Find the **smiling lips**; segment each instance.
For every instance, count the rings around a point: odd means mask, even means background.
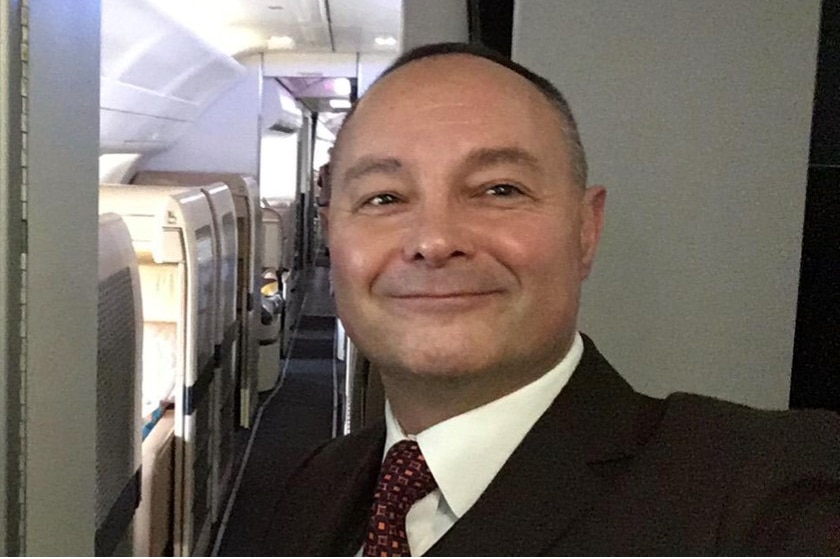
[[[374,286],[375,293],[399,307],[421,311],[465,310],[472,307],[483,305],[508,291],[509,280],[498,273],[464,268],[449,268],[445,273],[433,272],[427,274],[415,273],[387,273],[380,276]]]
[[[436,292],[438,291],[394,294],[388,296],[389,300],[399,308],[409,312],[430,313],[437,315],[448,313],[459,313],[482,307],[488,303],[494,298],[502,294],[502,290],[483,290],[479,291],[473,290],[465,291],[456,291]]]
[[[388,296],[397,299],[407,299],[405,300],[422,299],[439,300],[463,298],[487,296],[501,293],[501,290],[484,290],[480,291],[463,291],[441,292],[423,292],[399,294],[391,294]]]

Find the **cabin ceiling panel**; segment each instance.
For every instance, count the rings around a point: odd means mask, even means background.
[[[402,0],[139,0],[144,3],[149,2],[206,40],[232,56],[255,52],[287,51],[304,52],[398,52],[401,33]]]
[[[360,52],[364,53],[383,52],[397,52],[401,29],[402,0],[328,0],[335,43],[336,52]],[[391,44],[386,41],[387,36],[393,38],[395,42]],[[383,44],[377,44],[378,37]]]
[[[352,77],[356,76],[357,58],[355,54],[307,53],[273,51],[265,53],[263,70],[265,77],[299,76],[304,77]]]

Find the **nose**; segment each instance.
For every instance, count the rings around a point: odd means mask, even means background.
[[[417,208],[411,220],[411,225],[406,232],[406,237],[403,246],[403,255],[406,260],[424,264],[431,267],[442,267],[452,258],[465,258],[472,254],[474,246],[470,238],[468,226],[456,208],[452,208],[450,204],[427,204]]]

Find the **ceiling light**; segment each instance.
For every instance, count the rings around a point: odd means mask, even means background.
[[[295,40],[291,37],[287,35],[280,36],[271,36],[268,40],[268,49],[293,49],[295,45]]]
[[[383,35],[375,37],[374,42],[377,46],[384,47],[393,47],[397,45],[397,40],[394,36],[390,35]]]
[[[352,104],[349,100],[343,99],[329,99],[329,103],[332,109],[347,109],[351,108]]]
[[[333,90],[337,95],[348,96],[351,92],[351,85],[350,80],[346,78],[340,77],[333,80]]]

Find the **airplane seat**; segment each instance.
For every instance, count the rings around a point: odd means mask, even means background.
[[[145,171],[136,174],[131,181],[136,185],[159,186],[174,186],[199,190],[204,194],[210,207],[213,219],[213,252],[216,264],[215,273],[215,301],[212,306],[216,310],[215,325],[215,404],[212,410],[214,439],[213,444],[212,484],[213,489],[212,510],[213,522],[219,521],[221,508],[233,471],[234,447],[234,431],[239,422],[235,419],[236,403],[236,372],[238,327],[236,309],[237,287],[236,283],[238,238],[234,202],[230,189],[225,183],[208,179],[202,181],[197,178],[191,185],[178,173]]]
[[[271,207],[279,215],[279,226],[281,233],[280,263],[279,267],[280,273],[280,285],[285,306],[284,311],[281,356],[285,355],[288,351],[296,318],[293,313],[295,308],[292,302],[293,293],[297,286],[298,275],[295,266],[295,237],[296,239],[294,201],[279,199],[270,200]]]
[[[259,282],[262,269],[262,215],[260,210],[259,185],[254,177],[236,173],[185,171],[160,171],[148,170],[137,174],[132,180],[133,184],[191,186],[219,181],[228,186],[233,197],[237,230],[237,319],[240,330],[237,340],[238,358],[236,363],[239,418],[239,425],[249,428],[256,413],[258,402],[259,335],[260,321]]]
[[[282,355],[285,347],[284,334],[285,301],[283,297],[284,290],[282,286],[283,278],[282,262],[283,258],[283,234],[281,216],[274,208],[265,205],[261,208],[263,228],[262,258],[263,262],[261,274],[261,325],[259,333],[260,352],[258,368],[258,390],[262,392],[272,389],[279,380]]]
[[[100,211],[113,211],[123,215],[139,260],[144,318],[144,338],[147,342],[143,372],[145,388],[155,387],[155,394],[144,394],[143,400],[152,411],[142,449],[144,462],[148,463],[152,479],[172,479],[174,506],[166,540],[172,542],[172,551],[177,555],[202,554],[209,543],[212,520],[212,487],[209,482],[214,456],[212,411],[215,405],[214,328],[215,261],[213,252],[212,215],[205,196],[194,189],[121,185],[100,185]],[[148,502],[142,512],[147,516],[136,524],[135,541],[142,550],[158,546],[159,518],[151,518],[154,503]],[[171,400],[155,408],[164,389],[174,383]],[[169,414],[168,407],[172,407],[172,422],[163,421]],[[174,466],[164,457],[173,455]],[[175,448],[167,448],[170,438]]]
[[[281,225],[283,237],[282,244],[282,267],[286,270],[291,270],[294,268],[295,240],[295,213],[292,202],[285,202],[285,203],[274,206],[280,216]]]
[[[95,555],[133,554],[132,524],[140,497],[141,455],[141,440],[139,416],[140,399],[142,310],[140,302],[140,285],[136,261],[128,230],[120,217],[112,213],[99,216],[98,344],[97,370],[96,443]]]
[[[163,411],[162,416],[143,442],[141,498],[134,530],[134,556],[165,556],[173,546],[173,523],[172,504],[174,500],[175,466],[175,427],[174,410]]]
[[[259,335],[259,340],[258,391],[263,392],[273,389],[280,379],[282,354],[284,345],[282,341],[283,331],[284,302],[278,284],[276,272],[267,269],[264,276],[266,282],[260,294],[261,306],[261,317]]]
[[[177,264],[157,264],[141,258],[139,268],[141,283],[150,292],[148,296],[143,298],[144,325],[143,330],[143,360],[145,364],[143,372],[143,387],[142,416],[146,424],[144,430],[148,431],[154,428],[155,414],[174,402],[179,355],[179,340],[178,333],[181,305],[181,271]]]

